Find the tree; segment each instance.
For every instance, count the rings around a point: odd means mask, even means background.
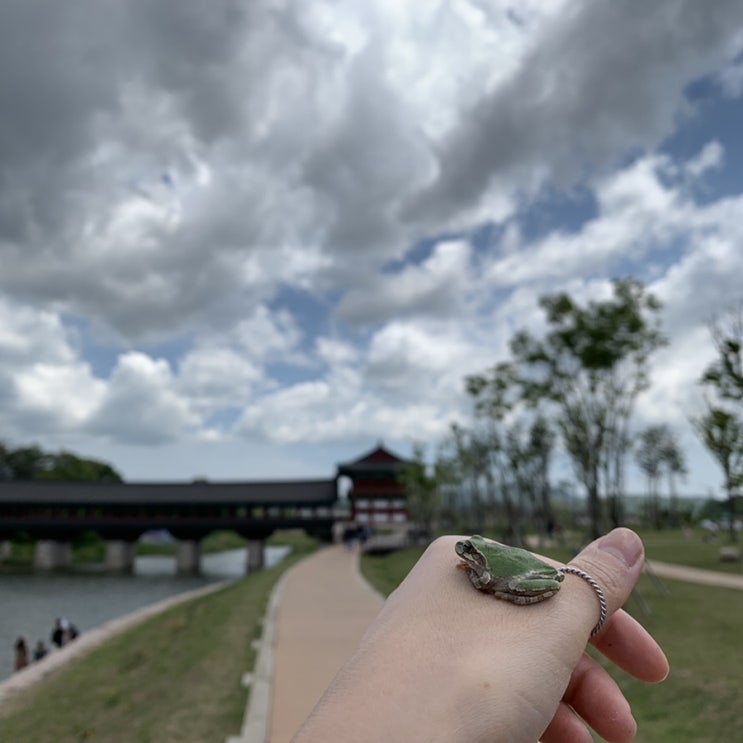
[[[432,472],[425,460],[425,448],[420,444],[414,444],[412,459],[400,465],[397,476],[399,481],[405,489],[407,496],[407,502],[414,520],[428,537],[432,536],[435,523],[441,503],[441,489],[444,479],[444,472],[442,468],[435,465]]]
[[[551,503],[551,492],[549,472],[551,455],[554,447],[555,436],[546,419],[539,414],[532,422],[526,433],[518,420],[508,429],[506,451],[512,477],[521,500],[528,498],[532,518],[543,533],[549,536],[554,528],[554,515]],[[521,512],[525,510],[521,502]]]
[[[112,466],[99,460],[82,458],[70,452],[49,453],[44,451],[37,445],[19,447],[14,449],[0,442],[0,480],[64,480],[87,481],[107,481],[122,482],[122,477]]]
[[[512,363],[503,362],[495,366],[489,373],[466,377],[466,388],[473,399],[478,429],[472,440],[483,454],[485,465],[483,472],[486,491],[492,504],[502,503],[505,519],[502,537],[504,542],[515,545],[521,544],[522,499],[525,494],[524,481],[521,471],[525,452],[520,441],[520,426],[516,410],[522,399],[515,368]]]
[[[18,480],[28,480],[35,479],[48,468],[48,455],[43,452],[39,446],[32,445],[9,450],[6,456],[6,461],[11,473],[11,479]]]
[[[682,477],[687,474],[687,469],[684,454],[679,444],[677,436],[669,429],[662,448],[662,458],[668,484],[669,501],[672,527],[678,526],[679,522],[679,514],[678,501],[675,484],[677,475]]]
[[[488,466],[487,447],[484,441],[471,431],[455,423],[451,425],[450,433],[443,443],[439,456],[447,472],[447,481],[444,489],[455,502],[451,503],[452,510],[467,514],[470,521],[482,528],[485,521],[485,472]]]
[[[628,429],[636,398],[649,384],[648,360],[651,354],[667,341],[660,329],[658,300],[638,280],[626,279],[613,282],[613,296],[604,302],[591,301],[583,308],[565,292],[540,298],[549,328],[542,340],[525,331],[519,332],[511,342],[511,350],[518,366],[520,383],[526,398],[535,403],[548,399],[558,411],[558,427],[576,473],[586,490],[592,537],[598,537],[602,530],[602,512],[600,496],[602,475],[615,520],[619,518],[623,464],[628,440]]]
[[[706,391],[705,414],[691,421],[702,442],[723,470],[723,486],[727,496],[730,536],[731,541],[736,541],[735,522],[735,504],[737,492],[743,483],[743,303],[739,303],[713,320],[710,330],[717,353],[717,359],[708,366],[700,380]]]
[[[735,498],[738,490],[743,484],[743,422],[735,415],[727,410],[710,405],[704,415],[692,420],[695,429],[701,441],[716,460],[723,472],[723,486],[727,495],[730,541],[735,542],[737,537],[735,527]]]
[[[71,452],[63,451],[56,454],[47,455],[46,468],[36,475],[36,479],[87,481],[98,481],[121,482],[122,478],[116,470],[109,464],[93,459],[81,458]]]
[[[649,514],[651,523],[656,529],[660,529],[659,484],[665,458],[665,449],[669,432],[666,425],[653,425],[642,431],[638,438],[638,444],[635,454],[637,463],[646,476],[648,491]]]
[[[713,389],[717,397],[722,400],[743,405],[743,302],[714,319],[710,326],[712,339],[719,357],[707,367],[701,379],[702,384],[706,386],[708,390]]]
[[[537,511],[537,516],[541,520],[544,532],[550,537],[555,527],[555,519],[551,501],[550,465],[555,443],[555,433],[544,416],[538,415],[533,422],[530,430],[529,449],[530,459],[533,469],[531,480],[536,491]]]
[[[13,472],[9,460],[10,449],[8,447],[3,441],[0,441],[0,481],[12,479]]]

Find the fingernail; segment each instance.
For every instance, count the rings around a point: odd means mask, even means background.
[[[620,528],[612,531],[600,539],[597,544],[598,548],[618,558],[628,567],[632,567],[637,561],[643,553],[643,547],[640,538],[632,531],[628,529]]]

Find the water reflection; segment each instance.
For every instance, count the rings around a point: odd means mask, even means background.
[[[0,574],[0,680],[13,672],[13,644],[19,635],[25,636],[31,649],[40,638],[48,645],[55,617],[65,617],[76,625],[82,633],[117,617],[170,596],[227,578],[237,578],[245,574],[246,551],[241,549],[202,556],[202,574],[198,576],[175,576],[175,557],[157,556],[136,557],[134,575],[124,576],[107,575],[95,570],[71,574],[34,574],[14,575]],[[288,553],[288,547],[266,547],[265,560],[268,566],[275,564]]]

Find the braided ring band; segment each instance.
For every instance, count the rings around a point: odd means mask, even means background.
[[[608,616],[608,606],[601,586],[587,573],[573,566],[564,566],[557,569],[563,573],[571,573],[583,579],[589,584],[596,594],[600,605],[600,615],[597,623],[591,632],[590,637],[595,637],[601,630]]]

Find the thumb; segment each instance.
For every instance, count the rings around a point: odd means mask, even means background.
[[[558,603],[569,615],[569,619],[576,629],[578,625],[585,630],[585,638],[595,632],[600,635],[603,623],[601,598],[605,599],[607,617],[613,615],[627,600],[643,569],[644,563],[644,551],[642,541],[631,529],[617,528],[591,543],[569,562],[561,590],[570,600]],[[570,572],[571,568],[582,574]]]

